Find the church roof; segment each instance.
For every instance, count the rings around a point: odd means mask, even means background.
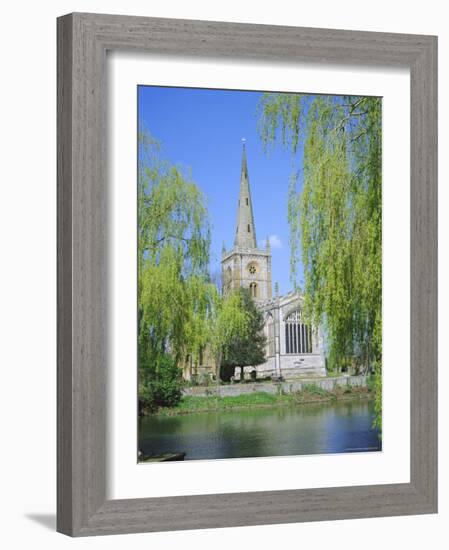
[[[239,196],[237,215],[237,221],[236,234],[234,244],[237,247],[253,249],[257,248],[257,243],[254,219],[252,205],[249,180],[247,163],[246,148],[245,143],[243,143],[242,159]]]

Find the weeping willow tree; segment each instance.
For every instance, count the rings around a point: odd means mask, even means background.
[[[198,356],[207,339],[205,327],[210,303],[214,298],[215,288],[208,280],[210,229],[204,196],[188,175],[166,161],[160,159],[159,145],[146,131],[139,134],[138,215],[138,338],[139,360],[139,392],[157,404],[174,404],[180,397],[180,383],[181,371],[179,367],[187,354]]]
[[[279,142],[291,152],[294,164],[289,186],[288,213],[290,236],[292,282],[297,286],[299,261],[303,261],[304,277],[305,312],[311,322],[324,325],[326,329],[329,365],[333,370],[350,365],[365,371],[369,368],[375,369],[376,409],[375,425],[381,429],[381,360],[382,354],[381,327],[382,289],[381,262],[382,228],[381,163],[381,99],[372,97],[315,96],[266,93],[262,96],[259,106],[259,131],[266,151]]]
[[[203,351],[208,345],[217,356],[225,350],[228,340],[235,334],[246,329],[246,317],[241,303],[233,297],[225,301],[209,275],[210,224],[204,196],[190,176],[161,158],[159,144],[146,132],[142,131],[139,136],[138,215],[138,348],[139,370],[139,397],[149,408],[161,405],[174,405],[181,397],[181,367],[188,356],[197,364]]]

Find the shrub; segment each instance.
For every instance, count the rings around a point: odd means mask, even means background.
[[[329,393],[328,391],[322,388],[316,384],[314,383],[310,383],[312,384],[305,384],[302,389],[303,392],[306,392],[313,395],[321,396],[323,397],[328,395]]]
[[[139,384],[139,402],[140,409],[145,408],[152,411],[160,407],[172,407],[179,403],[182,396],[182,380],[181,371],[177,366],[173,359],[168,355],[163,355],[157,359],[151,374],[146,377],[146,381]]]
[[[229,382],[230,381],[232,376],[234,376],[235,369],[235,365],[221,365],[220,370],[220,379],[225,382]]]

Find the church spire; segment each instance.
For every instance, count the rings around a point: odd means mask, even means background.
[[[243,139],[242,161],[239,198],[237,218],[237,224],[235,242],[234,241],[235,246],[245,248],[257,248],[257,244],[254,220],[250,190],[247,163],[245,140]]]

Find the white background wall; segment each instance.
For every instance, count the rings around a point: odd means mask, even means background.
[[[1,145],[0,248],[1,252],[0,289],[1,438],[0,471],[1,541],[4,548],[119,548],[125,545],[130,549],[150,546],[154,549],[180,546],[183,550],[209,548],[270,548],[280,545],[317,548],[388,548],[396,546],[407,549],[447,547],[447,523],[449,519],[448,472],[449,445],[447,439],[448,401],[446,394],[440,395],[440,514],[433,516],[390,518],[156,534],[133,535],[72,540],[54,532],[55,515],[55,306],[55,227],[55,176],[56,16],[73,11],[86,11],[153,16],[413,33],[438,34],[440,57],[440,182],[440,301],[440,355],[441,359],[440,388],[448,388],[449,382],[445,343],[448,266],[446,236],[448,228],[448,170],[446,162],[449,141],[447,135],[449,83],[449,34],[444,1],[432,0],[426,2],[379,0],[369,2],[352,0],[309,2],[279,0],[275,2],[230,0],[225,2],[168,0],[163,2],[78,0],[27,2],[17,0],[2,5],[1,45],[0,126]]]

